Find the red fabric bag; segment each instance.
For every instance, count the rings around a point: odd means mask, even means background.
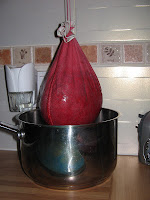
[[[48,124],[55,125],[75,125],[92,123],[97,117],[100,111],[102,104],[102,96],[100,84],[97,77],[90,64],[78,43],[75,37],[68,42],[67,39],[73,36],[71,30],[67,36],[62,41],[55,58],[46,76],[43,90],[41,95],[40,106],[41,113],[43,117]]]

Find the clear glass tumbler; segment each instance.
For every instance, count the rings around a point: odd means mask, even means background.
[[[11,113],[12,112],[20,112],[30,110],[33,108],[33,91],[27,91],[25,92],[8,92],[9,104]]]

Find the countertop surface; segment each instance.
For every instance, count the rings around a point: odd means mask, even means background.
[[[16,151],[0,151],[0,199],[5,200],[28,200],[32,199],[41,200],[52,199],[59,200],[57,199],[66,200],[72,199],[100,200],[150,200],[150,166],[144,165],[138,161],[138,157],[134,156],[118,156],[117,165],[111,177],[103,183],[94,187],[86,189],[74,191],[67,191],[55,190],[44,188],[35,184],[25,175],[20,166],[17,153]]]

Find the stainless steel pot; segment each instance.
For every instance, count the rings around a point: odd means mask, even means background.
[[[19,122],[19,126],[13,127],[0,121],[0,127],[17,133],[20,143],[20,147],[19,151],[21,156],[21,164],[24,171],[35,183],[49,188],[60,189],[78,189],[90,187],[101,183],[109,177],[115,168],[117,160],[117,128],[119,113],[109,109],[102,108],[100,114],[95,122],[91,124],[81,125],[52,126],[45,123],[40,115],[40,111],[36,109],[22,113],[17,116],[17,121]]]

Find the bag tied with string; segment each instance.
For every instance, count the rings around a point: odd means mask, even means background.
[[[72,32],[72,27],[70,27],[70,23],[66,22],[60,26],[57,32],[59,36],[63,37],[63,39],[58,50],[55,58],[45,78],[41,95],[40,103],[40,107],[41,113],[43,117],[48,124],[55,125],[73,125],[86,124],[94,122],[98,115],[101,109],[102,103],[102,96],[101,87],[97,77],[90,64],[77,41]],[[69,31],[66,30],[69,29]]]

